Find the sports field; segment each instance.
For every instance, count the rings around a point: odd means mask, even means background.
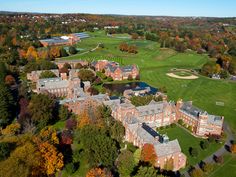
[[[107,59],[116,61],[123,65],[136,64],[139,66],[141,73],[141,80],[146,82],[151,85],[157,87],[166,86],[169,98],[169,99],[174,100],[181,98],[185,100],[192,100],[195,105],[213,114],[223,115],[232,128],[236,131],[236,83],[220,80],[213,80],[205,77],[199,76],[199,79],[193,80],[183,80],[169,77],[165,74],[172,68],[189,69],[198,69],[210,59],[205,55],[199,55],[193,52],[177,53],[170,49],[160,49],[159,44],[155,42],[143,40],[136,40],[136,41],[128,39],[113,38],[106,36],[104,31],[99,31],[91,34],[91,38],[86,39],[79,43],[77,46],[84,49],[84,51],[73,56],[67,57],[63,59],[83,59],[91,61],[92,60]],[[132,54],[120,52],[118,48],[121,42],[126,42],[130,44],[134,44],[138,46],[138,54]],[[106,48],[80,55],[85,51],[88,51],[96,47],[98,43],[103,43]],[[221,102],[225,106],[217,106],[215,102]]]

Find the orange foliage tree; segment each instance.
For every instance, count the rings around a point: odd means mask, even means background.
[[[38,59],[38,54],[35,48],[36,47],[30,46],[27,51],[26,56],[27,59],[30,60],[34,59]]]
[[[157,161],[157,157],[154,147],[154,145],[150,144],[145,144],[143,147],[141,154],[141,160],[145,162],[149,162],[150,164],[155,165],[156,159]]]
[[[232,153],[236,153],[236,144],[232,144],[230,148],[230,149]]]
[[[43,165],[48,175],[53,175],[55,172],[61,170],[64,165],[63,161],[63,157],[62,153],[58,152],[56,148],[48,142],[44,142],[40,144],[39,145],[39,149],[41,153],[44,160],[44,161]]]
[[[55,58],[60,57],[60,48],[58,47],[53,47],[51,48],[49,54],[50,52],[50,58]]]
[[[109,170],[105,169],[98,168],[94,168],[92,169],[87,173],[86,177],[112,177],[113,176]]]
[[[44,169],[48,175],[52,175],[56,173],[56,171],[59,171],[64,166],[63,159],[63,154],[57,150],[58,149],[54,146],[57,144],[59,144],[59,139],[57,136],[56,129],[55,131],[52,127],[48,127],[45,129],[41,130],[38,136],[34,138],[34,141],[37,145],[43,159],[43,165],[42,165]]]
[[[81,128],[85,126],[90,124],[91,122],[89,116],[87,112],[84,112],[78,116],[78,127]]]
[[[12,85],[16,83],[14,82],[16,82],[14,77],[11,75],[7,75],[5,78],[5,83],[8,85]]]

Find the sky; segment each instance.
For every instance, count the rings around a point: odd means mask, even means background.
[[[159,16],[163,15],[168,16],[197,16],[220,17],[236,17],[236,0],[0,0],[0,11],[32,12],[53,13],[80,13],[103,14],[111,14],[134,15],[148,15]]]

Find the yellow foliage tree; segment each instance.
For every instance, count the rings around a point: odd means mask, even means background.
[[[4,135],[14,135],[18,133],[21,127],[19,123],[13,123],[9,125],[8,126],[0,132],[3,134]]]
[[[28,60],[37,59],[38,59],[38,54],[36,50],[33,46],[30,46],[27,51],[26,56]]]
[[[215,71],[217,74],[220,73],[221,69],[221,66],[218,64],[216,64],[215,69]]]
[[[44,176],[44,171],[42,168],[42,158],[40,153],[35,146],[35,145],[28,141],[24,145],[20,146],[19,146],[13,151],[8,159],[0,162],[0,177],[26,177],[30,176],[34,177],[39,176]]]
[[[109,171],[106,169],[96,168],[91,169],[87,174],[86,177],[112,177],[113,176],[110,171]]]
[[[50,125],[49,127],[45,127],[47,128],[41,130],[38,137],[36,138],[39,138],[39,141],[48,141],[52,144],[59,144],[59,138],[57,137],[57,133],[55,129],[53,129]]]
[[[60,57],[60,48],[58,47],[52,47],[50,50],[50,58],[56,58]]]
[[[78,127],[81,128],[85,126],[90,124],[91,122],[89,117],[87,113],[85,112],[84,112],[78,116]]]
[[[57,151],[57,149],[52,145],[48,142],[44,142],[40,144],[39,145],[39,149],[41,153],[44,160],[44,161],[43,165],[45,169],[47,174],[49,175],[53,175],[55,172],[60,170],[64,166],[63,159],[63,154]]]

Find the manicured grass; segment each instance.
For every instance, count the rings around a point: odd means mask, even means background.
[[[164,130],[161,130],[160,133],[163,133],[167,134],[170,139],[171,140],[178,139],[179,142],[183,153],[187,156],[188,166],[197,164],[198,163],[206,157],[212,154],[222,146],[222,144],[216,143],[215,142],[211,143],[210,143],[209,147],[205,150],[202,150],[200,146],[200,142],[204,140],[204,139],[194,137],[183,129],[177,126],[173,128],[168,128]],[[198,149],[198,153],[199,153],[197,157],[192,157],[189,152],[189,148],[192,147],[193,147]]]
[[[65,125],[65,122],[67,121],[58,121],[57,123],[53,125],[53,128],[57,129],[55,130],[60,130],[60,131],[64,129]]]
[[[166,75],[172,68],[183,69],[200,69],[206,62],[210,60],[207,55],[200,55],[193,52],[178,53],[170,49],[160,49],[159,43],[143,40],[136,40],[122,39],[107,37],[103,31],[99,31],[95,33],[90,33],[91,38],[83,40],[77,46],[78,48],[82,48],[88,51],[96,47],[97,43],[103,43],[105,47],[104,49],[99,49],[93,52],[90,52],[84,55],[79,54],[67,57],[64,59],[83,59],[89,61],[103,59],[112,60],[118,62],[123,65],[137,64],[140,70],[141,76],[141,81],[145,82],[151,86],[159,88],[165,86],[167,89],[167,93],[169,100],[173,100],[177,101],[181,97],[184,101],[192,100],[193,104],[204,110],[208,111],[209,113],[224,116],[226,121],[228,122],[232,129],[236,134],[236,83],[222,80],[213,80],[207,77],[199,76],[199,79],[193,80],[184,80],[172,78]],[[179,128],[176,128],[167,132],[169,137],[172,139],[177,138],[179,141],[183,151],[188,157],[189,164],[193,164],[197,163],[212,153],[221,146],[217,144],[211,144],[209,148],[205,151],[201,150],[198,157],[194,158],[190,156],[188,150],[191,145],[200,149],[199,143],[201,140],[196,138]],[[138,46],[138,54],[130,54],[119,51],[119,44],[122,42],[126,42],[130,44],[134,44]],[[217,106],[215,102],[223,102],[225,106]],[[232,167],[226,164],[226,169]]]
[[[234,155],[229,154],[224,156],[224,163],[219,165],[216,165],[213,172],[206,177],[236,177],[236,169],[235,171],[236,165],[236,156]]]
[[[66,59],[83,59],[91,61],[91,60],[106,59],[116,61],[123,65],[136,64],[139,66],[141,73],[141,80],[148,83],[150,85],[158,88],[164,86],[167,88],[169,99],[174,100],[181,98],[185,100],[192,100],[195,105],[209,112],[210,113],[225,116],[225,120],[229,123],[232,128],[236,130],[236,83],[222,80],[214,80],[200,76],[199,79],[193,80],[182,80],[169,77],[165,74],[172,68],[189,69],[198,69],[210,59],[205,55],[199,55],[193,52],[177,53],[170,49],[160,49],[159,44],[155,42],[143,40],[135,40],[111,38],[107,37],[103,31],[97,31],[99,32],[89,34],[93,37],[83,40],[78,45],[79,48],[84,48],[88,50],[93,49],[99,42],[104,43],[105,47],[104,49],[100,49],[80,56],[79,54],[65,58]],[[121,42],[125,42],[137,45],[139,53],[135,55],[135,54],[124,53],[119,51],[118,47]],[[217,106],[215,102],[224,102],[224,106]]]

